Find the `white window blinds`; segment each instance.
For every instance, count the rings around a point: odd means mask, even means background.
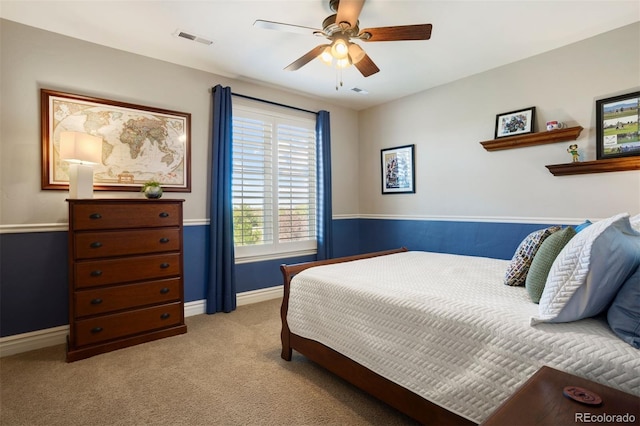
[[[234,241],[238,258],[313,250],[316,246],[316,151],[315,118],[304,118],[284,113],[233,104],[233,175],[232,179],[234,222]]]

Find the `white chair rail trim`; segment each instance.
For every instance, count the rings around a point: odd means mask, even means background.
[[[570,225],[579,224],[588,219],[594,222],[603,218],[566,218],[544,217],[514,217],[492,216],[449,216],[427,215],[404,215],[372,214],[338,214],[332,216],[333,220],[368,219],[394,220],[435,221],[474,222],[510,223],[541,224],[553,224],[557,223]],[[22,224],[0,225],[0,234],[42,232],[60,232],[68,230],[68,223],[44,223],[42,224]],[[209,219],[185,219],[183,223],[186,226],[194,226],[209,225]]]

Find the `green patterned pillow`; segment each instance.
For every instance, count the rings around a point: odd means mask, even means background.
[[[512,259],[506,270],[504,284],[512,286],[520,286],[525,284],[525,280],[532,261],[539,248],[546,238],[555,232],[561,230],[561,226],[554,226],[533,232],[523,239],[516,250]]]
[[[526,278],[525,285],[530,297],[534,303],[539,303],[542,294],[544,290],[545,284],[552,265],[558,255],[569,241],[576,233],[573,227],[567,227],[552,234],[542,243],[533,259]]]

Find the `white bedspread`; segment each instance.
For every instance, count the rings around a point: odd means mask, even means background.
[[[537,314],[538,306],[530,301],[524,288],[503,285],[503,278],[509,261],[484,258],[422,252],[407,252],[387,256],[307,269],[292,279],[287,320],[292,333],[321,342],[392,381],[451,411],[477,423],[481,422],[535,372],[544,364],[640,396],[640,352],[615,336],[603,319],[587,319],[572,323],[530,325],[530,318]]]

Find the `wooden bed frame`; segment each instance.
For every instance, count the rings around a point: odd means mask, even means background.
[[[377,398],[423,424],[452,425],[473,425],[474,423],[437,405],[385,378],[330,348],[316,341],[299,336],[290,332],[287,321],[287,317],[291,280],[295,275],[307,268],[380,256],[403,252],[408,250],[403,247],[398,249],[312,262],[287,265],[282,264],[280,268],[283,275],[284,287],[284,295],[281,307],[281,314],[282,328],[281,333],[282,349],[281,356],[284,360],[291,361],[293,349],[328,370],[371,395]]]

